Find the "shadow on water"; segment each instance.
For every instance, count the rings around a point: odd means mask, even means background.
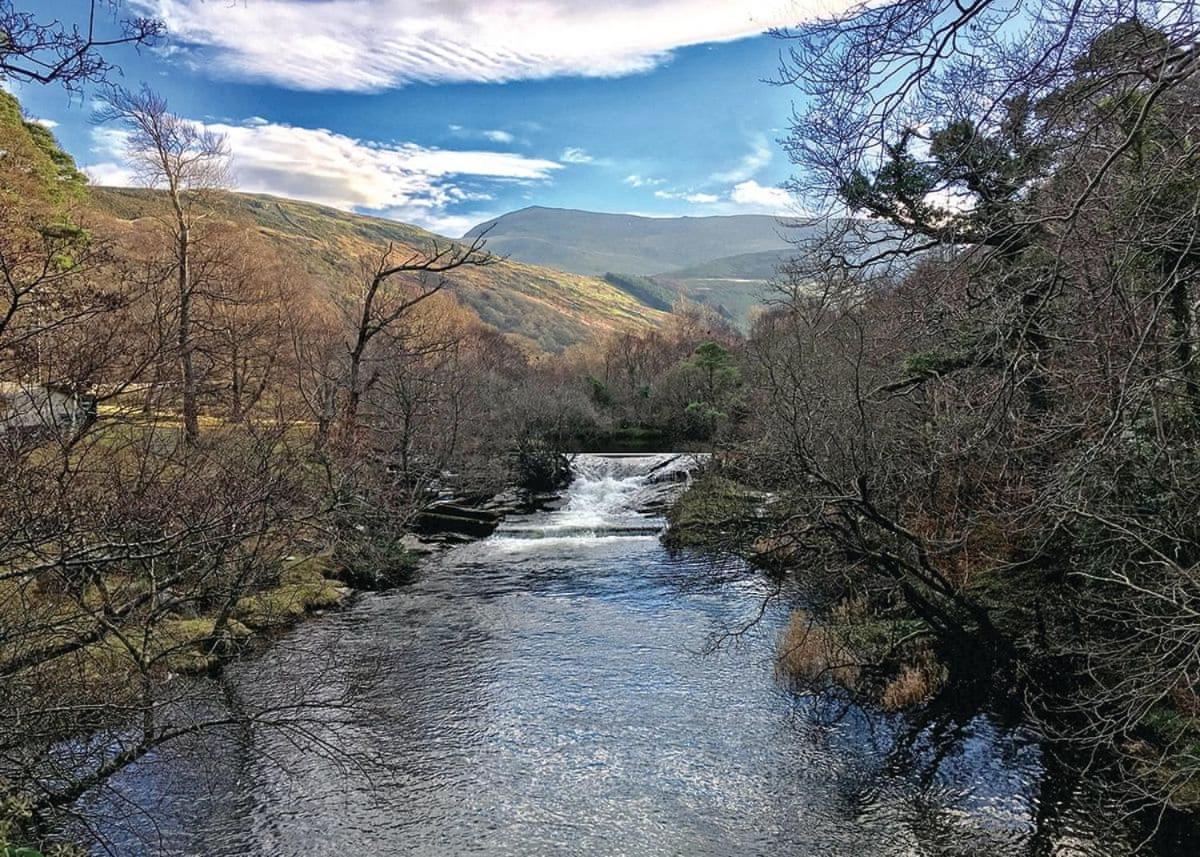
[[[872,714],[823,697],[797,697],[773,680],[775,643],[788,612],[787,593],[765,603],[777,585],[741,563],[668,554],[654,533],[663,523],[635,512],[646,474],[663,456],[579,457],[580,475],[560,509],[509,519],[491,538],[443,554],[400,591],[365,597],[350,610],[302,626],[267,652],[211,682],[211,705],[233,707],[302,692],[319,698],[357,697],[354,715],[312,725],[326,752],[268,731],[216,734],[143,762],[91,801],[105,810],[146,806],[103,830],[115,853],[255,855],[560,855],[925,855],[1114,857],[1132,852],[1142,833],[1105,807],[1103,790],[1071,778],[1031,732],[986,713],[938,709],[910,718]],[[728,635],[762,613],[744,634]]]

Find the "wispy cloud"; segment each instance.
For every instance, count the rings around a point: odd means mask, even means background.
[[[28,121],[41,126],[49,130],[58,127],[59,123],[53,120],[44,118],[34,117],[30,117]]]
[[[665,180],[651,177],[646,177],[639,174],[632,174],[627,176],[623,179],[623,183],[636,188],[655,186],[663,184]]]
[[[581,148],[575,147],[566,147],[560,155],[560,160],[565,163],[574,164],[592,164],[596,159]]]
[[[516,134],[506,129],[492,128],[477,128],[467,127],[460,124],[450,124],[448,128],[452,136],[466,140],[483,140],[500,145],[509,146],[519,143],[524,145],[528,145],[528,140],[521,138]]]
[[[437,149],[410,143],[393,144],[362,140],[321,128],[305,128],[257,119],[237,124],[213,123],[204,126],[227,137],[232,154],[232,171],[238,190],[302,199],[345,210],[380,212],[433,228],[459,225],[446,210],[453,206],[492,198],[491,194],[476,186],[481,182],[542,182],[562,167],[558,162],[506,152]],[[109,126],[94,129],[94,150],[105,158],[87,168],[94,181],[103,184],[131,184],[133,177],[121,160],[125,140]]]
[[[720,198],[718,195],[710,193],[658,190],[653,193],[655,197],[666,200],[680,200],[695,204],[710,204],[718,202]]]
[[[136,4],[163,19],[176,40],[191,48],[183,55],[210,72],[228,77],[266,81],[301,90],[377,91],[414,82],[499,82],[570,75],[601,77],[644,72],[668,60],[675,49],[691,45],[731,41],[849,6],[851,0],[676,0],[510,0],[504,3],[463,0],[259,0],[241,5],[200,0],[135,0]]]
[[[774,155],[774,151],[765,135],[755,135],[751,142],[751,149],[740,161],[737,165],[729,170],[717,172],[710,177],[713,182],[720,183],[736,183],[745,181],[751,178],[770,163]]]

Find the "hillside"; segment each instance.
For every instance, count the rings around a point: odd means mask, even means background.
[[[790,246],[784,236],[788,231],[778,218],[761,215],[742,215],[711,217],[657,218],[530,206],[476,226],[464,236],[469,239],[488,229],[489,244],[498,251],[529,263],[545,265],[576,273],[597,275],[609,272],[646,275],[692,266],[735,254],[785,250]]]
[[[714,307],[742,329],[747,330],[756,309],[764,305],[770,296],[770,282],[776,278],[779,267],[795,252],[794,246],[781,250],[772,250],[738,254],[719,258],[696,265],[655,275],[651,281],[691,300]]]
[[[462,268],[452,275],[453,294],[483,321],[507,333],[523,336],[545,350],[556,351],[600,331],[649,328],[662,322],[666,315],[603,280],[507,259],[486,268]],[[251,226],[333,290],[360,278],[359,260],[390,242],[412,248],[427,247],[440,238],[413,226],[389,220],[353,214],[319,205],[269,196],[227,192],[215,197],[215,215],[231,222]],[[157,206],[155,192],[143,189],[92,188],[93,197],[100,208],[125,221],[133,221],[150,216]],[[489,240],[488,249],[503,255],[506,248]]]
[[[16,98],[0,89],[0,203],[43,204],[54,207],[83,198],[86,179],[77,169],[72,158],[60,148],[53,135],[46,127],[26,119]]]
[[[795,252],[795,248],[790,246],[782,249],[737,254],[718,258],[684,268],[661,272],[655,276],[681,280],[708,280],[712,279],[742,281],[768,281],[774,278],[780,265],[786,261]]]

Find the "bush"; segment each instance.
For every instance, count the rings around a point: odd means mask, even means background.
[[[792,613],[788,624],[780,636],[777,673],[795,684],[823,684],[832,683],[847,688],[855,688],[859,678],[859,667],[854,656],[833,632],[816,624],[808,611],[798,610]]]
[[[573,478],[570,460],[566,454],[543,440],[530,440],[522,444],[515,457],[513,466],[515,483],[520,487],[529,491],[540,492],[560,490],[570,484]]]

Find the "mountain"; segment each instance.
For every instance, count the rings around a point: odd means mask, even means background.
[[[478,225],[465,234],[466,240],[487,232],[490,248],[519,260],[581,274],[600,275],[608,272],[648,275],[697,265],[731,255],[788,249],[787,230],[778,218],[761,215],[661,218],[529,206]]]
[[[667,315],[602,279],[551,269],[510,259],[485,267],[458,268],[451,276],[453,295],[481,319],[501,331],[526,338],[544,350],[554,351],[607,331],[648,329],[661,324]],[[413,251],[447,240],[413,226],[380,218],[357,215],[319,205],[264,195],[224,192],[213,197],[214,216],[255,230],[291,258],[298,261],[316,281],[336,290],[361,279],[360,259],[377,253],[390,242]],[[94,187],[90,193],[97,207],[122,221],[133,222],[153,216],[162,202],[157,192],[150,190]],[[488,249],[502,254],[504,250],[488,241]]]
[[[481,224],[466,233],[466,240],[486,233],[490,247],[515,259],[584,274],[599,274],[610,284],[650,307],[661,309],[682,298],[710,305],[736,324],[746,329],[756,308],[763,304],[779,265],[795,253],[795,241],[807,232],[776,217],[758,215],[657,218],[530,206]]]

